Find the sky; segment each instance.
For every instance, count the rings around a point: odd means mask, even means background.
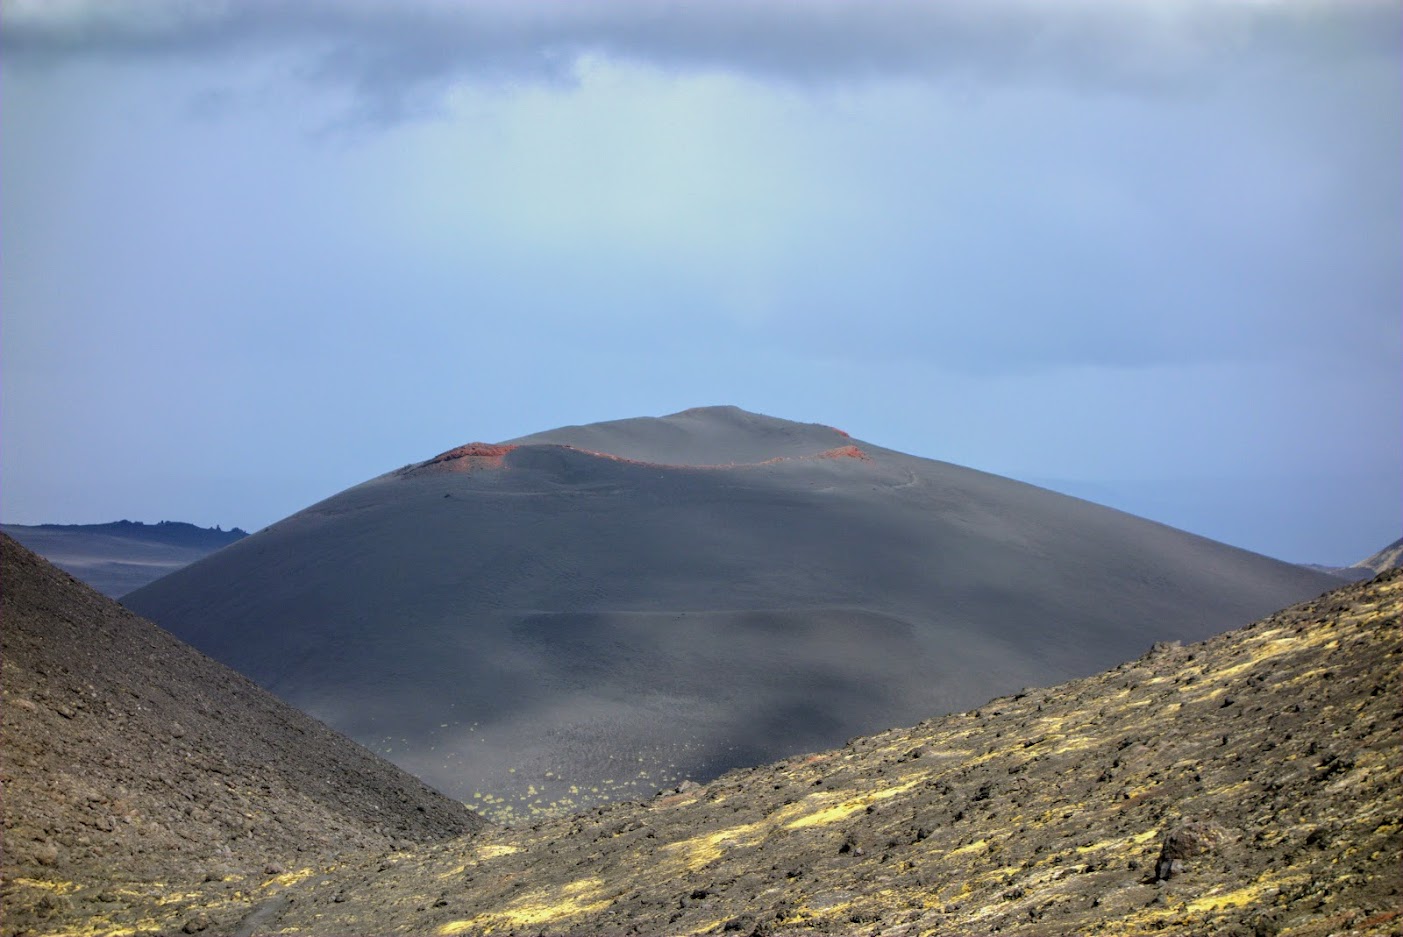
[[[505,439],[553,427],[727,403],[783,418],[832,424],[870,442],[1033,482],[1283,559],[1348,565],[1403,533],[1403,2],[1366,0],[945,0],[458,0],[9,0],[0,6],[0,519],[12,523],[178,520],[257,529],[355,483],[468,441]]]

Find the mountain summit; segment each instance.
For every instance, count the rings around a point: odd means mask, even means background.
[[[851,445],[847,432],[819,424],[805,424],[751,413],[734,406],[695,407],[660,419],[645,417],[565,427],[512,440],[507,444],[520,446],[562,445],[636,461],[681,467],[734,466],[816,456]]]
[[[976,705],[996,693],[1083,676],[1133,657],[1158,640],[1199,640],[1330,588],[1332,578],[1093,504],[974,470],[885,449],[830,428],[717,407],[553,430],[498,443],[468,443],[350,488],[126,597],[125,604],[450,794],[502,819],[565,811],[843,742],[849,736]]]

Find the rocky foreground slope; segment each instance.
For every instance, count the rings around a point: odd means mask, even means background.
[[[37,718],[62,752],[37,768],[57,791],[76,785],[79,729],[96,713],[55,711],[84,697],[56,667],[20,683],[10,670],[12,613],[6,606],[6,883],[3,895],[6,933],[81,934],[128,932],[359,934],[620,933],[1114,934],[1189,933],[1260,935],[1393,934],[1399,927],[1403,800],[1400,616],[1403,612],[1403,572],[1391,571],[1197,645],[1157,645],[1148,655],[1098,676],[990,701],[979,709],[852,741],[843,748],[729,773],[715,781],[528,827],[490,827],[472,836],[416,845],[456,822],[447,814],[416,833],[375,834],[312,799],[307,820],[267,808],[268,789],[218,773],[219,735],[186,744],[187,768],[133,758],[124,779],[102,779],[79,797],[37,792],[18,798],[11,738],[32,739]],[[109,758],[179,743],[163,715],[182,698],[155,691],[122,706],[128,724],[113,724]],[[313,769],[295,750],[268,751],[264,779],[280,797],[289,774]],[[179,847],[142,867],[130,854],[159,825]],[[113,615],[94,595],[92,605],[61,609],[74,632]],[[241,798],[232,826],[199,819],[234,794]],[[402,819],[393,787],[369,801]],[[232,855],[218,859],[201,840],[228,842]],[[7,551],[6,602],[14,581]]]
[[[253,910],[261,887],[312,858],[327,863],[341,850],[382,851],[463,835],[483,822],[469,811],[80,583],[8,538],[0,535],[0,639],[3,643],[3,734],[0,755],[4,824],[0,927],[3,934],[92,932],[170,928],[178,911],[228,931]],[[224,891],[225,883],[253,883]]]

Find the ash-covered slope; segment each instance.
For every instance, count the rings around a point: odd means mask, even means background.
[[[3,642],[3,742],[0,757],[4,788],[3,884],[0,888],[3,932],[108,932],[150,918],[140,929],[173,928],[160,910],[161,903],[198,884],[210,891],[203,919],[226,932],[253,907],[260,889],[307,852],[331,856],[344,849],[380,850],[455,836],[480,828],[481,819],[401,771],[60,571],[6,536],[0,536],[0,638]]]
[[[568,809],[825,746],[859,733],[975,705],[990,694],[1090,673],[1131,657],[1156,640],[1201,639],[1328,588],[1337,580],[1098,506],[998,477],[873,446],[825,426],[794,423],[725,407],[557,430],[499,445],[470,444],[351,488],[125,598],[128,605],[440,788],[505,818]]]
[[[248,535],[245,531],[201,528],[188,523],[165,521],[152,525],[124,520],[110,523],[83,525],[0,525],[1,531],[107,596],[118,597],[185,566]]]

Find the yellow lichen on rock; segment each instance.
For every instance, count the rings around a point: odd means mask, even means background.
[[[695,872],[721,858],[727,850],[744,845],[752,845],[760,839],[758,834],[766,830],[767,824],[758,821],[757,823],[744,824],[672,843],[664,848],[665,852],[677,858],[688,871]]]
[[[284,887],[295,885],[309,878],[317,872],[313,867],[305,867],[300,869],[277,874],[265,881],[260,887],[266,889],[273,886]]]
[[[70,881],[58,880],[48,880],[29,878],[14,878],[13,884],[29,888],[39,889],[59,895],[67,895],[79,890],[80,886]]]
[[[784,824],[785,829],[794,830],[829,824],[840,821],[865,810],[875,802],[893,797],[910,790],[926,778],[924,774],[897,785],[865,793],[860,796],[808,813]]]
[[[501,909],[466,920],[452,921],[438,928],[437,933],[443,935],[489,933],[502,928],[535,926],[549,922],[557,925],[572,918],[602,910],[610,905],[613,899],[603,896],[604,881],[598,878],[589,878],[572,882],[557,889],[542,889],[520,897]]]

